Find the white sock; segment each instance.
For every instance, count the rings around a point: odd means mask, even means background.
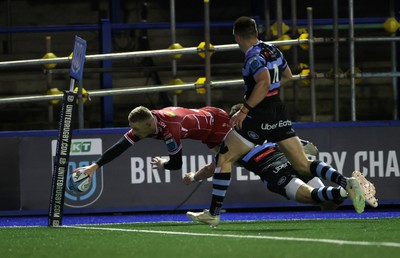
[[[340,187],[340,194],[342,198],[347,198],[348,196],[348,194],[346,190],[342,187]]]

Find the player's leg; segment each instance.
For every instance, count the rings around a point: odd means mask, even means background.
[[[231,181],[231,175],[232,163],[237,160],[253,148],[255,145],[248,141],[238,134],[235,130],[231,130],[227,135],[222,145],[221,145],[213,178],[213,187],[211,204],[209,210],[205,210],[202,212],[187,212],[187,216],[193,220],[214,226],[219,225],[219,220],[220,210],[223,204],[224,198]]]
[[[339,187],[325,187],[314,188],[305,183],[301,180],[297,178],[293,178],[285,187],[286,196],[290,199],[299,202],[322,206],[321,207],[322,210],[332,210],[336,209],[339,203],[343,202],[343,200],[347,198],[347,192],[343,188]]]
[[[222,204],[225,197],[226,191],[230,185],[231,177],[232,164],[253,148],[254,144],[248,141],[238,134],[235,130],[231,130],[227,135],[224,141],[221,145],[217,160],[217,164],[215,170],[213,178],[213,189],[212,200],[210,208],[210,213],[213,215],[219,215]]]
[[[292,137],[277,143],[281,150],[285,155],[292,165],[295,170],[302,176],[315,176],[335,183],[345,188],[347,184],[347,178],[343,176],[339,173],[333,168],[325,163],[321,161],[315,160],[309,160],[306,155],[304,151],[303,147],[298,137]]]
[[[349,197],[352,201],[355,209],[358,213],[362,213],[364,211],[365,203],[365,198],[361,190],[361,187],[359,183],[354,177],[348,178],[339,173],[333,168],[325,163],[321,161],[315,160],[311,161],[307,158],[305,154],[302,146],[298,137],[292,137],[279,142],[278,144],[282,151],[291,163],[292,165],[300,175],[309,175],[316,176],[323,179],[333,182],[345,188],[347,192]]]
[[[349,197],[346,191],[341,187],[323,186],[325,187],[313,188],[311,193],[311,197],[315,202],[320,203],[327,201],[340,202],[341,202]]]
[[[339,206],[342,202],[343,204],[344,199],[340,198],[335,200],[330,201],[326,201],[319,203],[319,205],[321,208],[321,210],[336,210]],[[316,177],[314,177],[310,179],[304,180],[301,176],[300,178],[304,181],[305,181],[307,185],[311,187],[312,191],[315,188],[320,188],[325,187],[325,185],[321,180],[320,178]],[[347,199],[347,193],[345,190],[344,193]]]
[[[352,201],[356,211],[359,213],[363,213],[365,206],[365,197],[362,191],[361,186],[359,182],[356,178],[352,177],[346,177],[339,173],[332,167],[321,161],[315,160],[311,162],[310,170],[313,175],[318,177],[332,182],[337,184],[342,187],[347,191],[349,197]]]
[[[311,161],[310,161],[305,153],[303,146],[300,141],[300,139],[296,136],[295,136],[283,140],[278,142],[277,143],[280,149],[285,155],[287,159],[288,159],[295,170],[301,175],[308,176],[313,176],[310,172],[310,167]]]
[[[304,203],[312,204],[316,204],[311,197],[312,188],[305,183],[305,182],[298,178],[293,177],[290,181],[284,188],[284,192],[287,198],[294,201]]]

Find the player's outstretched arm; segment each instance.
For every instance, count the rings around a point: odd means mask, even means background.
[[[175,154],[171,155],[169,155],[169,160],[158,157],[158,156],[153,158],[151,162],[153,168],[163,169],[174,170],[178,170],[182,168],[183,161],[182,160],[182,150],[181,150]]]
[[[195,182],[207,179],[213,176],[216,165],[215,163],[211,163],[206,165],[197,171],[195,172],[190,172],[185,174],[183,179],[183,183],[186,185],[188,185],[192,183],[193,182]]]
[[[124,136],[122,136],[119,141],[118,141],[112,146],[104,152],[102,156],[95,162],[98,166],[99,167],[101,167],[115,159],[130,147],[132,146],[132,143],[127,140]]]
[[[94,163],[88,166],[80,167],[76,169],[72,172],[72,174],[77,173],[85,173],[89,175],[91,181],[94,174],[96,170],[111,161],[117,157],[131,146],[133,145],[123,136],[122,138],[111,147],[105,151],[103,155]]]

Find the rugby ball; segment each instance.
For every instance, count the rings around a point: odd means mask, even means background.
[[[90,187],[91,185],[89,175],[84,172],[79,172],[71,174],[71,175],[68,182],[68,188],[73,191],[78,192],[83,192],[87,191]]]

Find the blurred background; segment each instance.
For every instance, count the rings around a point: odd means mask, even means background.
[[[251,16],[259,23],[260,39],[268,41],[298,39],[303,34],[310,33],[307,7],[311,7],[313,37],[318,39],[310,50],[307,45],[292,45],[281,48],[294,74],[310,75],[310,59],[317,79],[297,80],[285,85],[282,95],[294,122],[396,120],[399,107],[397,77],[399,51],[397,42],[398,32],[399,2],[392,0],[373,1],[369,0],[340,1],[294,0],[254,0],[244,1],[212,0],[207,3],[203,1],[165,0],[134,1],[130,0],[65,1],[0,0],[0,62],[70,56],[72,52],[75,34],[87,41],[87,55],[166,49],[176,47],[196,47],[205,40],[209,27],[209,42],[215,46],[235,43],[232,34],[232,23],[240,16]],[[69,63],[38,65],[0,66],[0,131],[57,129],[61,102],[57,100],[26,101],[20,100],[1,102],[2,99],[56,94],[69,88]],[[184,54],[178,58],[169,56],[157,56],[86,62],[81,87],[87,92],[110,89],[151,87],[183,83],[195,83],[198,79],[206,76],[206,59],[196,54]],[[210,104],[227,110],[243,98],[243,86],[236,86],[212,89],[208,94],[194,88],[190,90],[161,92],[148,92],[101,97],[93,97],[84,103],[82,112],[83,122],[75,127],[88,128],[126,127],[128,111],[139,105],[144,105],[151,109],[158,109],[173,105],[196,108]],[[214,52],[210,58],[210,81],[240,80],[243,55],[239,50]],[[351,73],[360,75],[352,80]]]

